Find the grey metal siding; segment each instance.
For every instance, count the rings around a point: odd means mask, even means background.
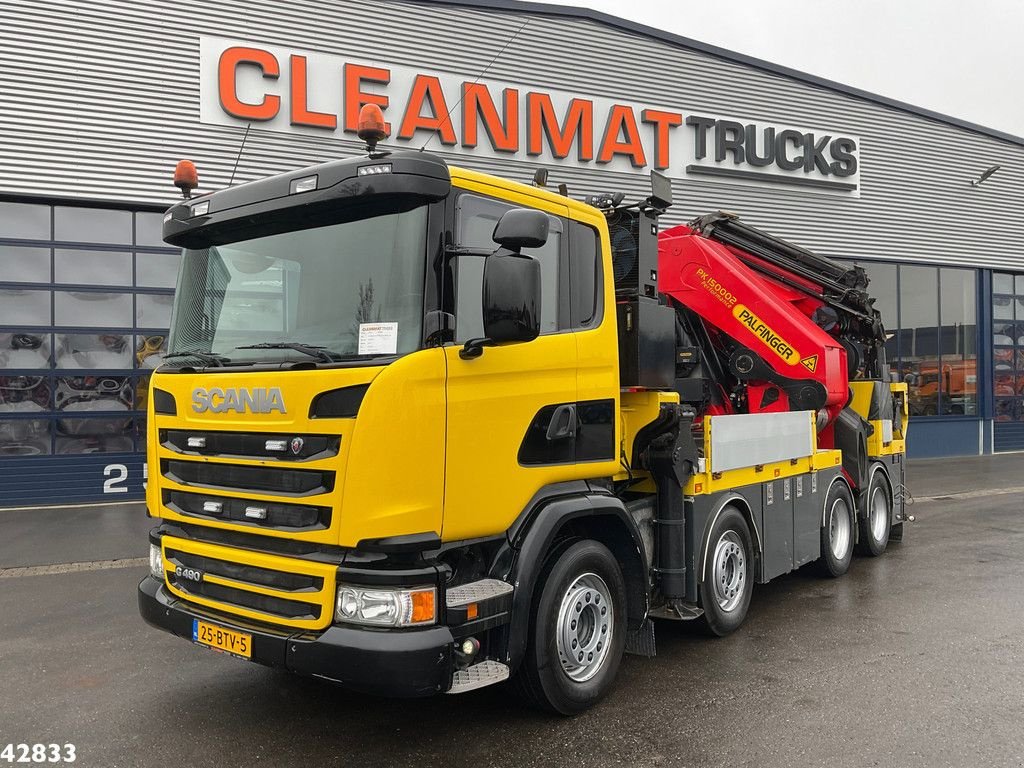
[[[900,260],[1024,270],[1024,146],[764,70],[588,20],[444,5],[369,0],[224,0],[208,1],[7,0],[4,5],[5,44],[0,50],[0,193],[46,195],[168,204],[176,197],[168,179],[175,160],[187,156],[198,162],[203,189],[226,185],[241,140],[242,130],[199,123],[199,35],[217,35],[477,77],[509,37],[520,30],[515,42],[489,68],[487,77],[590,95],[676,106],[685,112],[719,114],[847,132],[860,137],[861,198],[855,199],[805,192],[692,180],[675,183],[677,204],[667,220],[680,221],[715,208],[737,211],[753,222],[824,254],[843,258]],[[241,181],[360,151],[356,142],[263,131],[253,127],[235,181]],[[574,196],[618,188],[637,198],[647,193],[645,176],[553,167],[552,179],[567,182]],[[461,155],[451,161],[527,181],[533,170],[524,164]],[[1004,168],[977,190],[967,182],[995,162]]]

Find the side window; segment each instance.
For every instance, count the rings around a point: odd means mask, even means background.
[[[492,250],[497,247],[492,238],[495,226],[503,212],[515,207],[505,202],[470,194],[461,194],[456,203],[456,242],[459,247],[487,250]],[[559,264],[565,230],[565,220],[552,215],[547,243],[540,249],[524,249],[523,253],[533,256],[540,261],[542,280],[540,329],[541,335],[559,331],[559,299],[560,283]],[[456,265],[456,341],[461,342],[483,335],[481,299],[484,258],[477,256],[459,256]]]
[[[589,226],[573,221],[570,225],[570,320],[572,328],[583,329],[596,327],[601,320],[602,265],[600,255],[600,242],[598,232]]]

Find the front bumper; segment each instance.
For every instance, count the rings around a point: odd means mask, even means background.
[[[299,632],[285,633],[238,622],[185,603],[169,593],[161,582],[148,575],[139,583],[138,596],[140,614],[147,623],[181,637],[192,640],[193,619],[198,618],[252,635],[252,661],[334,681],[354,691],[392,697],[421,697],[446,691],[451,685],[453,670],[452,650],[454,641],[450,630],[444,626],[402,631],[333,626],[320,633]]]

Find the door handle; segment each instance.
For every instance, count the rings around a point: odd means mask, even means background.
[[[577,428],[577,417],[575,404],[563,404],[556,407],[551,417],[546,433],[547,441],[553,441],[575,437]]]

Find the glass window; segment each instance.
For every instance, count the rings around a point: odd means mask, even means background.
[[[27,282],[50,283],[50,249],[42,247],[0,245],[0,279],[4,282]]]
[[[55,321],[57,326],[131,327],[133,318],[133,298],[131,294],[125,293],[90,292],[65,292],[57,291],[55,295]]]
[[[102,369],[132,369],[132,337],[127,334],[106,333],[102,334],[90,334],[56,333],[55,364],[58,369],[75,370]]]
[[[165,288],[171,288],[175,287],[181,260],[181,253],[154,253],[138,252],[136,256],[136,285],[140,287]]]
[[[570,321],[573,328],[582,328],[596,326],[600,319],[600,278],[602,265],[599,255],[600,243],[597,232],[593,228],[573,221],[571,225],[570,276]]]
[[[909,403],[912,415],[935,415],[939,413],[940,365],[938,342],[939,309],[938,268],[902,265],[900,269],[900,287],[901,373],[909,385]]]
[[[1014,275],[997,273],[993,275],[993,293],[1014,294]]]
[[[1012,422],[1024,420],[1024,404],[1020,398],[1024,393],[1024,275],[1015,275],[1004,273],[993,273],[993,324],[992,328],[994,417],[997,422]]]
[[[496,224],[503,213],[514,207],[506,203],[465,193],[459,197],[457,215],[457,242],[460,247],[490,252],[497,247],[492,237]],[[481,299],[484,259],[480,256],[462,256],[457,258],[456,297],[456,340],[462,342],[472,338],[483,336],[482,305]],[[548,241],[541,249],[523,249],[523,253],[537,258],[540,263],[542,284],[541,299],[540,334],[551,333],[558,331],[559,265],[563,227],[561,220],[551,215]]]
[[[64,418],[56,420],[56,454],[107,453],[129,453],[133,451],[133,419],[120,418]]]
[[[174,299],[173,294],[146,294],[138,293],[136,297],[136,327],[147,328],[165,328],[169,326],[171,311]]]
[[[171,351],[210,350],[236,359],[255,360],[307,357],[293,350],[237,349],[258,343],[295,342],[320,346],[337,355],[383,355],[408,353],[421,345],[426,254],[427,207],[409,209],[325,226],[291,231],[184,253],[182,284],[176,295]],[[146,318],[146,324],[160,327],[167,315]]]
[[[856,265],[864,269],[869,279],[867,291],[875,300],[873,307],[880,312],[887,339],[885,344],[886,358],[893,380],[904,380],[898,373],[899,361],[898,271],[897,265],[879,263],[863,263],[857,262]]]
[[[940,395],[939,410],[940,414],[963,415],[977,415],[977,330],[976,279],[974,270],[942,268],[940,272],[940,296],[939,300],[940,328],[939,349]]]
[[[50,215],[50,206],[46,205],[4,202],[0,202],[0,238],[9,238],[43,240],[50,240],[51,236]]]
[[[47,290],[23,289],[0,289],[0,325],[18,326],[23,325],[49,326],[51,322],[51,293]]]
[[[167,351],[166,335],[161,335],[136,336],[135,356],[138,368],[153,370],[163,362],[163,358]]]
[[[132,409],[133,399],[133,381],[130,377],[83,375],[81,376],[61,376],[56,379],[54,398],[54,406],[56,410],[65,412],[74,411],[92,412],[97,411],[124,411]]]
[[[59,283],[94,285],[121,285],[130,286],[132,282],[132,253],[126,252],[55,249],[54,254],[54,282]]]
[[[51,336],[47,333],[26,330],[11,332],[0,332],[0,369],[50,369]]]
[[[136,212],[135,217],[135,245],[143,247],[168,247],[162,238],[163,213],[143,212]]]
[[[41,375],[28,375],[4,376],[0,375],[0,413],[21,412],[47,412],[50,408],[50,383],[48,377]]]
[[[58,241],[132,245],[132,213],[127,211],[97,208],[58,206],[54,208],[54,239]]]
[[[135,433],[136,451],[142,452],[146,451],[147,421],[145,418],[140,418],[135,420]]]
[[[51,454],[51,421],[39,419],[0,419],[0,457],[13,457],[17,458],[30,456],[47,455]]]

